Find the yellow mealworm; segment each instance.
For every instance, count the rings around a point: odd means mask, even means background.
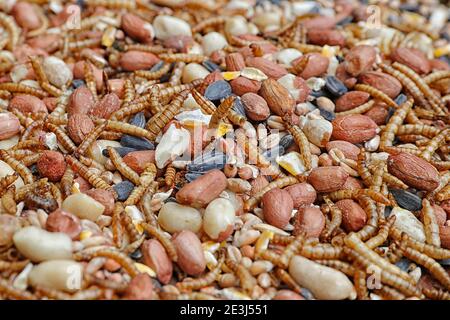
[[[374,170],[373,173],[371,181],[370,189],[376,192],[380,192],[383,181],[383,176],[385,168],[385,164],[381,162],[376,165]]]
[[[56,135],[58,141],[61,145],[67,152],[72,153],[77,149],[77,147],[64,131],[59,127],[58,126],[48,122],[46,122],[45,125],[48,130],[52,132]]]
[[[212,116],[209,123],[208,128],[215,128],[219,125],[220,121],[224,119],[227,115],[232,107],[235,100],[235,96],[230,96],[226,98],[225,98],[220,105],[216,109],[212,115]]]
[[[288,43],[288,47],[296,49],[305,54],[315,52],[322,52],[322,49],[324,49],[320,46],[308,44],[298,43],[292,41]]]
[[[367,286],[366,279],[367,276],[365,272],[361,270],[356,270],[354,274],[354,284],[357,295],[358,300],[367,300],[368,298],[368,290]]]
[[[0,24],[8,31],[9,35],[9,41],[7,47],[8,50],[13,51],[18,43],[19,41],[20,34],[20,30],[13,17],[8,15],[3,12],[0,12]]]
[[[217,264],[211,271],[204,276],[200,278],[188,281],[185,281],[177,283],[176,285],[180,290],[184,291],[193,290],[197,290],[207,286],[213,283],[217,278],[220,274],[222,270],[222,266],[224,262],[224,255],[222,255]]]
[[[374,292],[375,293],[383,298],[383,299],[388,300],[403,300],[405,299],[405,295],[404,295],[395,289],[390,287],[386,285],[381,285],[383,286],[379,289],[375,289]]]
[[[344,189],[346,190],[341,190],[329,193],[327,195],[330,199],[331,200],[335,202],[344,199],[356,199],[361,196],[367,196],[373,200],[379,203],[387,205],[390,205],[390,201],[385,196],[378,192],[368,189]]]
[[[377,208],[373,200],[367,196],[359,196],[358,201],[361,206],[364,210],[368,216],[367,222],[362,229],[361,229],[356,233],[357,237],[361,239],[361,241],[365,241],[371,237],[375,234],[378,228],[379,221],[379,217],[377,212]]]
[[[321,264],[338,270],[350,277],[354,276],[356,270],[355,267],[348,263],[343,261],[337,260],[333,260],[329,259],[331,260],[315,260],[314,262],[320,263]]]
[[[291,123],[284,121],[285,125],[293,137],[296,143],[299,148],[301,155],[306,171],[308,171],[312,169],[312,156],[310,146],[310,144],[306,136],[303,132],[298,126],[290,124]]]
[[[407,296],[415,296],[420,297],[422,296],[420,290],[412,283],[407,281],[395,274],[386,269],[381,268],[380,277],[381,275],[381,282],[386,284],[398,290]],[[366,257],[353,250],[346,250],[346,255],[350,257],[350,258],[366,268],[373,268],[373,262]]]
[[[316,245],[304,245],[298,253],[299,254],[309,259],[318,260],[332,260],[341,259],[343,252],[342,247],[332,246],[334,245],[320,243]]]
[[[143,128],[127,123],[117,121],[109,120],[107,122],[106,129],[107,129],[124,134],[132,135],[137,137],[141,137],[145,138],[150,139],[153,137],[149,131]]]
[[[201,54],[193,54],[179,53],[175,53],[169,54],[164,53],[159,55],[159,58],[166,62],[167,63],[179,62],[192,63],[201,63],[207,59],[207,57]]]
[[[25,183],[26,184],[32,183],[34,181],[33,176],[33,175],[29,169],[21,162],[17,160],[10,156],[6,150],[0,150],[0,156],[4,162],[5,162],[21,176]]]
[[[164,179],[165,177],[165,183],[168,187],[172,187],[174,183],[175,180],[176,168],[173,167],[173,165],[169,164],[166,169]]]
[[[390,236],[399,241],[401,241],[403,236],[404,238],[405,236],[408,246],[434,259],[442,260],[450,258],[450,250],[442,248],[435,247],[435,246],[420,242],[412,238],[406,234],[401,232],[399,229],[394,226],[390,229]]]
[[[330,211],[331,215],[331,219],[330,224],[327,225],[325,229],[321,234],[321,238],[325,239],[329,239],[334,233],[339,226],[341,225],[342,219],[342,213],[340,209],[327,197],[325,195],[324,200]]]
[[[174,116],[178,113],[181,106],[188,95],[188,91],[187,90],[180,93],[163,111],[153,116],[146,124],[146,128],[149,132],[149,140],[154,141],[164,126],[172,120]]]
[[[60,181],[62,192],[64,196],[65,197],[69,196],[72,192],[72,188],[74,177],[74,173],[72,169],[68,166],[67,166],[65,171]]]
[[[120,249],[122,247],[123,237],[122,230],[122,226],[120,222],[121,218],[121,215],[124,210],[123,204],[119,202],[116,202],[114,206],[113,212],[112,216],[111,227],[113,238],[113,242],[116,247]]]
[[[352,114],[362,114],[370,110],[375,102],[375,100],[371,100],[359,106],[354,108],[347,111],[339,112],[336,113],[336,116],[342,116]]]
[[[250,210],[254,208],[258,203],[261,199],[264,194],[270,190],[276,188],[283,188],[290,185],[297,183],[298,183],[298,181],[295,177],[289,176],[285,177],[283,177],[273,181],[267,185],[267,186],[244,203],[244,210]]]
[[[450,293],[441,289],[429,288],[423,288],[422,293],[427,297],[434,300],[450,300]]]
[[[396,147],[388,146],[384,148],[384,151],[391,154],[396,154],[401,152],[408,153],[418,156],[420,155],[422,151],[419,149],[410,148],[406,147]]]
[[[143,235],[138,238],[138,239],[131,243],[126,246],[122,251],[126,254],[131,254],[137,250],[138,250],[145,240],[145,235]]]
[[[31,293],[30,292],[15,288],[13,285],[9,284],[7,280],[0,278],[0,293],[4,295],[6,297],[12,298],[16,300],[36,300],[37,298],[36,296]]]
[[[20,160],[23,164],[23,165],[27,167],[32,165],[36,163],[39,159],[41,155],[41,153],[34,153],[36,154],[29,155],[25,157]]]
[[[362,91],[367,93],[371,95],[374,99],[380,100],[385,103],[389,106],[394,108],[398,108],[398,107],[397,103],[388,96],[388,95],[381,91],[376,88],[369,85],[361,84],[357,84],[354,86],[354,90]]]
[[[165,63],[159,70],[155,71],[139,70],[135,71],[135,75],[141,77],[142,77],[148,80],[155,80],[159,79],[164,75],[170,71],[171,65],[170,63]]]
[[[207,18],[207,19],[200,22],[196,25],[192,27],[192,32],[193,34],[198,33],[204,30],[205,29],[213,27],[216,27],[225,23],[226,19],[223,17],[214,17],[210,18]]]
[[[357,159],[357,170],[359,175],[363,181],[366,186],[370,186],[372,182],[372,176],[369,170],[366,165],[366,153],[364,148],[361,148]]]
[[[383,150],[387,146],[392,146],[393,141],[399,129],[399,127],[403,122],[410,111],[413,105],[413,99],[409,99],[398,108],[397,108],[392,116],[389,120],[384,130],[382,131],[380,139],[380,149]]]
[[[378,66],[386,73],[392,76],[398,80],[404,87],[414,98],[415,101],[420,105],[427,108],[427,109],[431,108],[430,104],[425,98],[423,94],[414,82],[408,77],[402,73],[388,65],[382,63]]]
[[[122,158],[119,154],[114,148],[110,147],[107,148],[109,156],[109,157],[118,171],[135,185],[139,185],[140,181],[139,179],[139,175],[124,162]]]
[[[160,95],[161,99],[168,98],[169,98],[181,92],[186,90],[190,90],[194,88],[204,81],[202,80],[204,79],[196,79],[189,83],[165,88],[160,90]]]
[[[139,231],[137,229],[132,219],[126,211],[124,209],[121,214],[121,221],[125,228],[129,236],[131,241],[133,242],[139,239],[140,237]]]
[[[159,45],[149,45],[138,43],[134,43],[132,44],[128,44],[124,46],[124,51],[130,51],[134,50],[137,51],[141,51],[153,53],[157,54],[162,53],[167,51],[168,50]]]
[[[96,126],[98,127],[94,128],[96,129],[90,131],[89,133],[75,151],[76,156],[77,155],[84,155],[88,149],[97,139],[100,135],[106,128],[108,125],[108,121],[106,121]]]
[[[127,117],[128,116],[144,111],[146,109],[147,105],[146,103],[140,103],[134,104],[136,103],[129,103],[131,104],[126,104],[120,109],[116,111],[111,115],[110,119],[113,120],[120,121]]]
[[[15,185],[11,185],[6,191],[1,198],[1,202],[3,207],[6,211],[7,213],[11,215],[15,215],[17,211],[17,204],[15,200]]]
[[[48,182],[48,178],[44,178],[34,182],[26,185],[22,187],[18,188],[15,194],[15,201],[18,202],[22,201],[28,193],[32,192],[37,189],[39,189],[45,186]]]
[[[292,66],[291,71],[293,73],[297,75],[301,74],[308,63],[310,59],[310,56],[306,56],[299,61],[299,62]]]
[[[126,79],[124,83],[124,95],[122,105],[123,107],[123,105],[131,103],[134,99],[136,94],[135,90],[134,85],[131,79]]]
[[[90,62],[88,61],[84,61],[84,74],[86,85],[93,97],[95,102],[99,101],[99,99],[97,93],[97,89],[95,79],[93,72],[93,68]]]
[[[425,84],[430,84],[439,80],[446,78],[450,78],[450,71],[448,70],[438,70],[440,71],[435,71],[426,76],[421,80],[423,80]]]
[[[22,84],[18,83],[6,82],[4,83],[0,83],[0,90],[5,90],[10,92],[11,93],[20,93],[32,95],[37,97],[41,99],[49,95],[45,91],[38,89]]]
[[[429,142],[425,147],[425,148],[419,156],[426,160],[430,161],[431,157],[438,148],[443,144],[444,144],[447,137],[450,136],[450,129],[444,129],[439,134],[432,138]]]
[[[413,283],[414,282],[410,275],[405,272],[395,265],[391,264],[377,254],[364,243],[358,237],[355,233],[351,233],[345,237],[344,241],[346,245],[350,248],[354,250],[363,257],[367,259],[382,269],[387,271],[403,279],[408,282]]]
[[[115,261],[120,264],[125,271],[133,278],[140,273],[134,264],[133,260],[127,256],[116,249],[107,247],[102,247],[98,248],[94,247],[93,248],[83,249],[85,250],[75,253],[72,257],[76,260],[87,260],[91,259],[95,257],[104,257],[109,258]]]
[[[426,268],[430,273],[435,278],[448,290],[450,290],[450,276],[442,266],[437,262],[433,259],[426,255],[414,249],[406,247],[403,253],[405,257]]]
[[[242,288],[247,294],[251,293],[253,289],[256,285],[257,283],[256,279],[252,276],[247,268],[241,264],[238,263],[232,260],[228,257],[225,262],[227,266],[228,267],[234,272],[239,279],[240,280],[240,284]]]
[[[0,179],[0,196],[2,196],[6,191],[9,186],[17,180],[18,176],[18,174],[16,173],[12,173],[14,174],[7,175],[1,178]]]
[[[73,156],[67,155],[66,158],[67,163],[71,166],[73,170],[79,174],[82,177],[87,180],[90,184],[96,188],[103,189],[111,191],[115,196],[116,194],[113,188],[102,179],[95,173],[90,170],[89,169],[89,168],[84,165],[75,158]]]
[[[242,149],[245,152],[250,164],[255,164],[258,166],[265,168],[270,166],[270,161],[265,158],[259,151],[257,147],[252,144],[246,136],[243,130],[239,129],[235,131],[236,141],[237,143]]]
[[[426,98],[430,101],[431,105],[435,111],[439,114],[444,115],[444,110],[445,106],[433,92],[430,88],[416,72],[407,66],[402,64],[398,62],[394,62],[391,66],[401,72],[412,80],[417,86],[421,91]]]
[[[136,8],[136,1],[130,0],[86,0],[85,2],[87,6],[98,7],[103,7],[111,9],[123,9],[132,10]]]
[[[437,222],[434,210],[430,203],[427,199],[422,199],[422,216],[424,228],[424,231],[426,239],[426,243],[435,246],[439,248],[441,244],[439,232],[439,226]]]
[[[164,235],[162,231],[151,225],[147,223],[141,223],[141,225],[147,233],[158,240],[163,246],[167,252],[168,256],[170,257],[173,262],[177,262],[178,258],[175,246],[174,245],[171,240]]]
[[[391,228],[395,221],[395,216],[390,216],[388,220],[381,226],[376,236],[371,238],[365,242],[366,246],[371,249],[373,249],[380,246],[387,240],[389,233],[390,228]]]
[[[207,114],[212,115],[215,111],[216,107],[215,106],[212,102],[207,99],[194,88],[191,92],[192,96],[197,103],[200,107],[203,112]]]
[[[291,290],[299,294],[301,294],[302,291],[301,288],[292,277],[288,272],[280,268],[276,268],[274,271],[275,276],[282,282],[286,284]]]

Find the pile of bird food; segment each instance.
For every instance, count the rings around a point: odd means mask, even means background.
[[[336,0],[305,1],[213,0],[3,0],[0,7],[0,299],[299,299],[450,299],[450,9],[436,0],[376,1]]]

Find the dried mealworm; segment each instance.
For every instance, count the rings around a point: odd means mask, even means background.
[[[164,53],[159,55],[159,58],[166,62],[167,63],[179,62],[192,63],[201,63],[207,59],[207,57],[201,54],[196,54],[176,53],[171,53],[173,54],[168,53]]]
[[[328,259],[330,260],[316,260],[314,261],[321,264],[338,270],[350,277],[353,277],[356,271],[355,267],[348,263],[343,261],[338,260],[334,260]]]
[[[429,101],[435,112],[439,114],[444,115],[444,110],[445,106],[433,92],[430,88],[416,72],[407,66],[397,62],[394,62],[392,65],[393,67],[404,74],[412,80],[423,93],[424,95]]]
[[[450,293],[441,289],[429,288],[423,288],[422,293],[427,297],[434,300],[450,300]]]
[[[188,281],[186,281],[180,282],[176,284],[179,289],[183,291],[196,290],[203,288],[213,283],[217,278],[220,274],[222,270],[222,266],[224,262],[224,255],[222,255],[215,267],[208,273],[204,276],[200,278]]]
[[[380,246],[387,240],[389,233],[390,228],[391,228],[395,221],[395,216],[390,216],[389,218],[380,228],[377,235],[373,237],[366,241],[366,246],[372,249],[373,249]]]
[[[148,80],[155,80],[159,79],[164,75],[170,71],[171,65],[170,63],[165,63],[161,68],[155,71],[139,70],[135,71],[136,76],[142,77]]]
[[[434,210],[430,203],[427,199],[422,199],[422,216],[424,228],[424,231],[426,239],[426,243],[435,246],[439,248],[441,245],[439,230],[439,226],[437,222]]]
[[[420,105],[427,108],[431,108],[430,104],[425,98],[423,94],[414,82],[408,77],[402,73],[388,65],[381,63],[379,65],[384,72],[392,76],[398,80],[404,87],[414,98],[415,101]]]
[[[385,128],[381,133],[380,142],[380,149],[383,150],[387,146],[392,146],[393,141],[398,131],[400,126],[403,122],[410,111],[413,105],[413,99],[409,99],[398,108],[397,108],[392,116],[389,120]]]
[[[366,164],[366,153],[364,148],[361,148],[357,159],[357,170],[359,175],[363,181],[366,186],[370,186],[372,182],[372,176]]]
[[[430,84],[434,82],[438,81],[445,78],[449,78],[450,76],[450,71],[448,70],[441,70],[433,72],[426,76],[422,79],[425,84]]]
[[[227,266],[228,267],[234,272],[239,279],[240,280],[240,284],[243,290],[247,293],[250,294],[257,283],[256,279],[252,276],[247,268],[243,265],[236,262],[228,257],[227,258],[225,262]]]
[[[121,133],[139,137],[143,137],[149,139],[149,140],[153,138],[153,135],[147,130],[137,126],[127,123],[117,121],[109,120],[108,122],[107,120],[107,125],[106,129]]]
[[[6,191],[3,195],[1,199],[1,202],[3,207],[6,211],[8,214],[15,215],[17,211],[17,204],[15,200],[15,185],[11,185]]]
[[[226,117],[233,105],[235,98],[234,96],[230,96],[226,98],[225,98],[220,105],[216,109],[212,115],[212,116],[209,123],[208,128],[215,128],[219,125],[220,121],[224,119]]]
[[[121,214],[121,221],[125,228],[129,236],[131,241],[133,242],[139,239],[140,237],[139,231],[137,229],[132,219],[128,213],[124,210]]]
[[[153,116],[146,124],[146,128],[149,132],[149,140],[154,141],[165,125],[170,122],[177,113],[179,109],[188,95],[188,91],[183,91],[161,112]]]
[[[361,300],[367,300],[368,298],[368,290],[367,286],[366,277],[367,276],[365,272],[361,270],[356,270],[354,274],[354,284],[358,299]]]
[[[176,168],[172,166],[174,165],[169,164],[166,169],[164,179],[165,177],[165,183],[168,187],[172,187],[174,183],[175,180]]]
[[[383,92],[369,85],[361,84],[357,84],[354,86],[354,90],[362,91],[367,93],[371,95],[374,99],[380,100],[385,103],[389,106],[394,108],[398,108],[398,104]]]
[[[354,108],[347,111],[339,112],[336,113],[336,116],[342,116],[352,114],[362,114],[370,110],[375,102],[375,100],[371,100],[359,106]]]
[[[122,230],[122,226],[120,222],[121,218],[120,218],[122,213],[124,209],[123,204],[119,202],[116,202],[113,210],[111,226],[113,237],[113,242],[116,247],[120,249],[122,246],[123,237]]]
[[[139,185],[140,181],[139,179],[139,175],[124,162],[122,158],[119,154],[115,149],[111,147],[107,147],[108,153],[111,160],[118,171],[135,185]]]
[[[288,272],[283,269],[279,268],[276,268],[274,271],[275,276],[282,282],[286,284],[290,289],[299,294],[301,294],[302,291],[301,288],[292,277]]]
[[[312,156],[310,146],[310,144],[306,136],[303,132],[299,127],[295,125],[291,125],[289,122],[285,121],[285,124],[289,132],[290,132],[299,148],[303,162],[305,166],[306,171],[308,171],[312,169]]]
[[[425,147],[425,148],[419,156],[426,160],[429,162],[431,158],[435,151],[443,144],[444,144],[447,137],[450,136],[450,129],[443,129],[439,134],[432,138],[429,142]]]
[[[168,237],[164,235],[162,231],[151,225],[147,223],[141,223],[141,225],[147,233],[153,237],[154,237],[163,245],[172,261],[176,262],[178,259],[177,253],[173,243],[172,242]]]
[[[192,96],[197,103],[200,107],[203,112],[207,114],[211,115],[215,112],[216,108],[214,104],[210,101],[207,99],[194,88],[191,92]]]
[[[244,203],[244,209],[246,210],[250,210],[256,206],[261,199],[264,194],[270,190],[276,188],[283,188],[290,185],[297,183],[298,183],[298,181],[295,177],[289,176],[287,177],[283,177],[273,181],[266,186],[266,187]]]
[[[70,153],[73,153],[77,148],[75,144],[73,142],[61,128],[51,123],[47,122],[48,123],[45,123],[46,128],[55,134],[59,143],[61,144],[64,149]]]
[[[7,280],[0,278],[0,293],[1,293],[6,297],[12,298],[16,300],[36,300],[37,298],[36,296],[27,291],[15,288],[13,285],[9,284]]]
[[[324,200],[330,211],[332,217],[329,225],[327,225],[321,236],[324,239],[328,239],[333,235],[337,228],[341,225],[342,219],[342,213],[340,209],[327,197],[325,195]]]
[[[8,187],[17,180],[18,176],[18,174],[16,173],[12,173],[14,174],[7,175],[1,178],[0,179],[0,196],[1,196],[6,192]]]
[[[4,162],[5,162],[21,176],[25,183],[26,184],[32,183],[34,181],[33,176],[33,175],[29,169],[21,162],[17,160],[10,156],[6,150],[0,150],[0,156]]]
[[[386,285],[381,285],[383,286],[379,289],[375,289],[374,292],[375,293],[383,298],[387,300],[404,300],[405,298],[405,296],[401,293],[395,289],[390,287]]]
[[[139,272],[134,264],[133,260],[127,256],[116,249],[111,248],[107,247],[102,247],[98,248],[94,247],[92,248],[84,249],[84,250],[76,253],[72,256],[76,260],[87,260],[91,259],[95,257],[104,257],[109,258],[115,261],[121,265],[126,272],[130,275],[133,279]]]
[[[11,93],[20,93],[32,95],[37,97],[41,99],[49,95],[44,91],[33,87],[18,83],[6,82],[0,84],[0,90],[5,90]]]
[[[67,155],[66,158],[67,163],[72,167],[72,169],[85,179],[93,186],[97,188],[108,190],[115,194],[115,190],[96,174],[90,170],[89,169],[89,168],[84,165],[75,158],[73,156]]]
[[[387,271],[401,278],[410,283],[414,283],[413,279],[405,272],[395,265],[391,264],[377,254],[364,243],[358,237],[355,233],[350,233],[344,240],[345,244],[350,248],[356,251],[360,255],[365,258],[366,258],[376,265],[382,269]]]
[[[89,133],[75,151],[76,156],[77,155],[84,155],[88,149],[97,139],[100,135],[106,128],[108,125],[108,121],[106,121],[96,126],[98,127],[94,128],[96,129],[90,131]]]
[[[421,293],[419,289],[412,283],[407,281],[400,277],[396,274],[382,268],[380,274],[381,278],[381,282],[386,284],[398,290],[407,296],[414,296],[421,297]],[[346,255],[350,257],[350,258],[366,268],[373,268],[373,262],[366,257],[353,250],[346,250]]]
[[[216,27],[225,23],[226,19],[223,17],[212,17],[198,23],[198,24],[192,27],[192,32],[193,34],[198,33],[205,29],[213,27]]]
[[[90,62],[85,60],[84,65],[84,74],[86,85],[93,97],[95,102],[99,100],[97,93],[97,89],[95,79],[93,72],[93,68]]]
[[[61,189],[62,187],[62,192],[65,198],[71,194],[71,192],[74,179],[74,173],[72,169],[68,166],[67,166],[63,176],[62,177],[60,181]]]
[[[381,204],[390,205],[390,201],[385,196],[378,192],[368,189],[344,189],[346,190],[341,190],[333,192],[328,193],[327,196],[334,202],[345,199],[357,199],[362,196],[367,196],[373,200]]]
[[[406,247],[403,253],[405,257],[426,268],[430,273],[437,280],[448,290],[450,290],[450,276],[442,266],[437,262],[433,259],[426,255],[414,249]]]

